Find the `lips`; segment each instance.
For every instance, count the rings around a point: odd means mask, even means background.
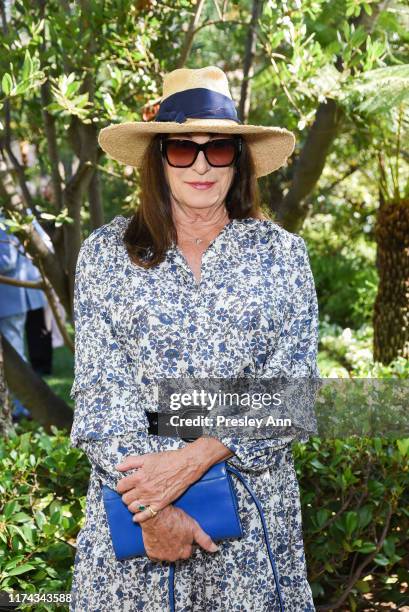
[[[196,189],[203,190],[208,189],[214,185],[216,183],[212,182],[188,182],[189,185]]]

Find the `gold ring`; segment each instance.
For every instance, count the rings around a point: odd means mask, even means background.
[[[153,517],[157,515],[158,513],[158,512],[153,510],[149,504],[147,507],[147,508],[150,512],[152,516]]]

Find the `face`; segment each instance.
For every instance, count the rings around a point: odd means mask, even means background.
[[[234,177],[234,166],[224,167],[214,167],[207,162],[204,151],[200,151],[192,166],[185,168],[177,168],[170,166],[165,158],[163,158],[164,170],[170,189],[172,202],[188,208],[201,209],[216,208],[224,202]],[[227,138],[224,134],[215,134],[195,133],[193,134],[169,134],[168,139],[189,139],[201,144],[214,139]],[[212,183],[206,188],[193,185],[194,183]]]

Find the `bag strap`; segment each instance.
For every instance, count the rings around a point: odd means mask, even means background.
[[[175,563],[171,561],[170,565],[169,574],[169,600],[170,608],[171,612],[175,612],[175,608],[174,587],[174,581],[175,567]]]
[[[262,523],[265,541],[274,578],[279,600],[280,608],[280,612],[285,612],[283,602],[278,573],[275,562],[268,535],[268,531],[264,515],[261,504],[255,493],[239,471],[227,464],[226,465],[227,471],[235,475],[242,483],[251,496],[256,505]],[[169,600],[171,612],[175,612],[174,585],[175,563],[171,561],[170,565],[169,576]]]
[[[239,471],[231,466],[226,464],[226,470],[236,475],[245,487],[252,497],[252,498],[256,505],[263,526],[264,536],[272,570],[279,600],[280,608],[280,612],[284,612],[284,608],[278,573],[275,562],[268,535],[268,531],[262,507],[260,502],[256,495]]]

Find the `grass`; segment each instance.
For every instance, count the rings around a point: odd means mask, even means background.
[[[43,379],[52,390],[58,396],[74,409],[74,403],[69,394],[74,380],[74,356],[70,349],[65,346],[53,348],[52,353],[52,373],[48,375],[42,375]],[[73,329],[71,324],[67,324],[67,331],[72,339],[74,336]],[[28,357],[27,341],[25,336],[25,353]]]
[[[71,387],[73,383],[74,375],[74,358],[72,352],[65,346],[54,348],[53,350],[52,367],[52,374],[43,376],[44,381],[48,384],[55,394],[64,400],[68,404],[74,408],[74,404],[69,395]]]

